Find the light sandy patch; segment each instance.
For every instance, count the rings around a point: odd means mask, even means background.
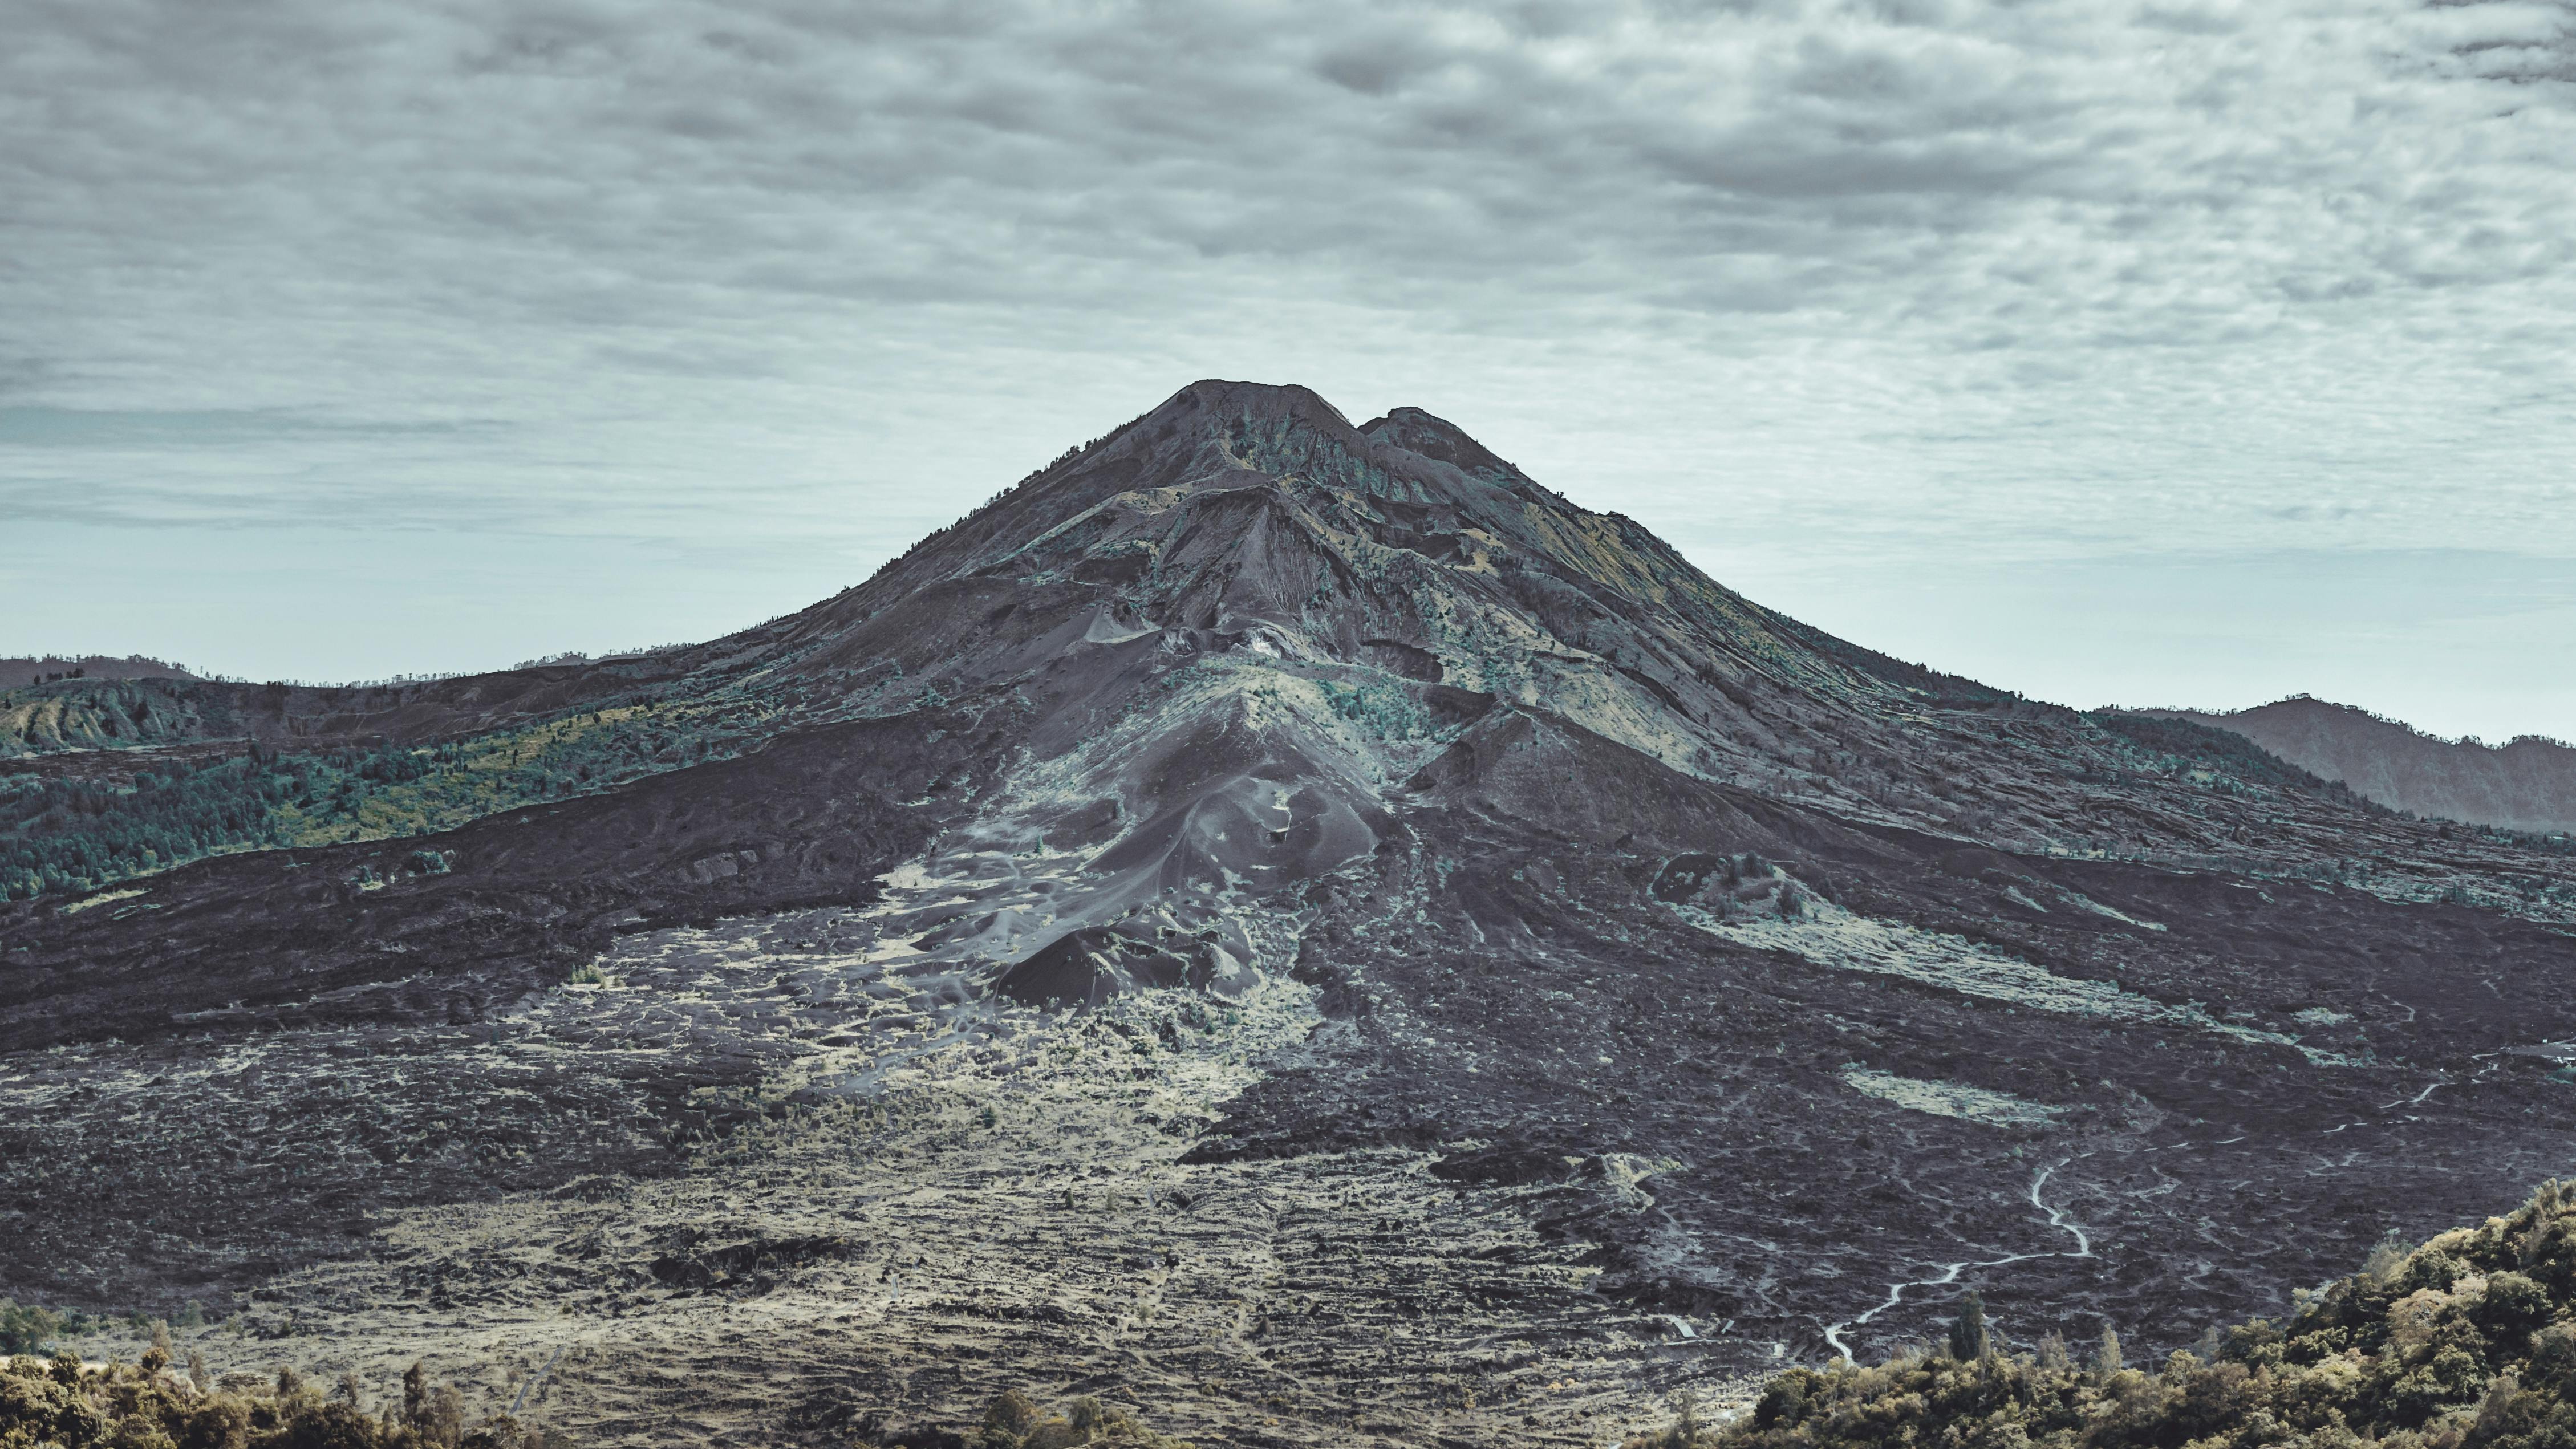
[[[1847,1066],[1841,1074],[1844,1081],[1856,1090],[1912,1110],[2000,1126],[2050,1126],[2065,1109],[2037,1103],[2008,1094],[1957,1083],[1916,1079],[1870,1069]]]
[[[2064,902],[2121,923],[2156,932],[2163,932],[2169,929],[2166,925],[2133,917],[2115,908],[2072,890],[2060,887],[2058,893]]]
[[[2248,1043],[2290,1047],[2317,1065],[2343,1065],[2344,1057],[2301,1046],[2293,1037],[2216,1020],[2196,1004],[2176,1006],[2123,990],[2111,982],[2061,977],[2037,965],[1961,937],[1854,914],[1809,891],[1802,916],[1749,915],[1726,920],[1693,905],[1676,908],[1693,926],[1740,945],[1786,952],[1826,967],[1894,976],[2023,1008],[2124,1022],[2157,1023],[2217,1034]]]
[[[1542,1238],[1513,1188],[1464,1193],[1428,1172],[1437,1153],[1388,1149],[1201,1164],[1184,1160],[1233,1098],[1319,1025],[1311,988],[1270,976],[1232,1005],[1178,992],[1150,993],[1075,1016],[979,1004],[975,1038],[937,1044],[887,1024],[862,1044],[804,1054],[758,1095],[782,1103],[775,1116],[703,1151],[685,1175],[664,1181],[594,1180],[563,1192],[410,1211],[385,1223],[376,1257],[311,1267],[271,1286],[229,1332],[191,1337],[217,1370],[272,1374],[285,1361],[326,1382],[354,1369],[372,1408],[415,1358],[461,1387],[478,1416],[525,1397],[525,1416],[594,1444],[690,1444],[814,1431],[870,1437],[923,1422],[971,1426],[990,1394],[1016,1386],[1053,1400],[1078,1383],[1138,1408],[1152,1426],[1209,1443],[1516,1442],[1578,1446],[1657,1422],[1663,1405],[1640,1381],[1666,1365],[1669,1322],[1591,1293],[1590,1243]],[[698,932],[673,932],[640,951],[699,981],[717,1005],[743,1002],[797,962],[739,956]],[[788,1107],[854,1072],[872,1077],[867,1093]],[[1670,1163],[1621,1157],[1612,1166],[1627,1190]],[[1745,1399],[1751,1384],[1699,1380],[1713,1408]],[[542,1012],[591,1010],[595,995],[549,998]],[[294,1336],[309,1321],[333,1323],[327,1340]]]

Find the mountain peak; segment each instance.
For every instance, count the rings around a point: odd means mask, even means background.
[[[1305,423],[1331,433],[1356,438],[1357,431],[1341,411],[1315,391],[1306,386],[1204,378],[1180,389],[1164,402],[1141,417],[1131,427],[1159,428],[1166,423],[1177,425],[1201,418],[1222,417]]]
[[[1185,386],[1156,408],[1064,458],[931,539],[856,590],[807,612],[777,640],[798,672],[900,703],[937,680],[939,696],[1091,666],[1068,660],[1105,642],[1156,638],[1173,657],[1243,649],[1321,669],[1384,673],[1539,708],[1691,776],[1741,780],[1815,754],[1802,721],[1811,709],[1879,711],[1903,692],[1732,594],[1633,521],[1588,511],[1539,486],[1453,423],[1418,407],[1399,407],[1359,428],[1308,387],[1208,379]]]
[[[1499,481],[1520,479],[1519,470],[1493,453],[1456,424],[1418,407],[1399,407],[1357,429],[1367,439],[1453,466],[1468,474]]]
[[[1131,425],[1129,431],[1144,431],[1150,437],[1206,420],[1224,419],[1229,424],[1304,424],[1358,455],[1373,454],[1378,447],[1398,449],[1491,481],[1522,480],[1519,471],[1454,423],[1420,407],[1399,406],[1365,424],[1354,426],[1343,412],[1316,391],[1302,385],[1206,379],[1190,383]]]

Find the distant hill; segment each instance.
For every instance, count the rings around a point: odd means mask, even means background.
[[[49,655],[0,657],[0,690],[44,681],[48,675],[72,676],[78,670],[78,677],[105,680],[168,679],[195,680],[203,677],[180,665],[140,655],[123,657],[93,656],[70,657]]]
[[[2389,807],[2421,815],[2535,831],[2576,830],[2576,747],[2537,737],[2522,737],[2497,747],[2474,740],[2446,741],[2355,707],[2298,696],[2246,710],[2226,714],[2179,710],[2138,711],[2156,717],[2184,719],[2233,731],[2287,761]]]

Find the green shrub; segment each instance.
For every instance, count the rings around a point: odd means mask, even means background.
[[[502,1415],[465,1429],[461,1399],[451,1386],[431,1387],[418,1364],[406,1375],[404,1404],[371,1417],[356,1399],[355,1384],[345,1382],[339,1397],[327,1401],[290,1369],[281,1369],[273,1389],[238,1391],[209,1387],[200,1371],[191,1381],[166,1374],[168,1351],[157,1345],[142,1364],[89,1369],[66,1353],[47,1361],[25,1355],[0,1359],[0,1446],[97,1445],[104,1449],[385,1449],[558,1449],[569,1441]]]
[[[1965,1295],[1959,1315],[1949,1329],[1948,1345],[1952,1359],[1962,1362],[1972,1362],[1986,1358],[1990,1346],[1981,1295],[1972,1288]]]
[[[0,1356],[40,1354],[49,1340],[67,1329],[62,1316],[35,1305],[21,1305],[12,1300],[0,1297]]]
[[[1871,1369],[1840,1361],[1826,1371],[1794,1370],[1773,1381],[1748,1417],[1694,1437],[1700,1449],[1885,1449],[1896,1444],[1977,1449],[2426,1449],[2576,1449],[2576,1185],[2551,1182],[2511,1216],[2442,1234],[2409,1252],[2390,1245],[2374,1251],[2363,1270],[2312,1296],[2284,1326],[2258,1319],[2203,1339],[2201,1352],[2177,1351],[2154,1373],[2124,1367],[2117,1338],[2107,1330],[2093,1368],[2074,1367],[2058,1338],[2039,1355],[1969,1354],[1981,1315],[1964,1311],[1947,1356],[1903,1355]],[[1627,1449],[1664,1449],[1670,1432],[1627,1440]]]
[[[592,710],[460,740],[280,754],[260,746],[226,759],[169,761],[138,769],[129,783],[27,774],[0,778],[0,900],[80,893],[222,852],[424,835],[535,801],[603,789],[738,750],[764,717],[748,705],[700,705],[679,708]],[[449,854],[425,849],[411,853],[404,869],[414,876],[444,875],[457,864]]]
[[[1372,683],[1347,684],[1328,680],[1322,682],[1323,693],[1335,714],[1380,736],[1392,739],[1415,739],[1432,733],[1432,719],[1406,691],[1392,685]]]
[[[974,1449],[1068,1449],[1080,1445],[1121,1446],[1125,1449],[1195,1449],[1190,1443],[1154,1433],[1122,1410],[1087,1395],[1061,1406],[1056,1414],[1042,1416],[1034,1400],[1014,1389],[992,1399],[979,1427],[964,1439]],[[906,1442],[954,1437],[935,1431],[916,1431]]]

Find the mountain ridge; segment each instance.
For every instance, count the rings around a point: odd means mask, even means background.
[[[110,656],[96,654],[73,656],[47,654],[0,657],[0,687],[13,687],[23,680],[38,684],[46,682],[44,675],[59,677],[78,671],[81,677],[107,680],[149,678],[199,679],[204,677],[177,664],[144,655]]]
[[[2499,746],[2472,739],[2447,740],[2356,707],[2295,695],[2272,703],[2232,712],[2155,709],[2140,713],[2195,721],[2242,734],[2269,751],[2392,809],[2464,822],[2543,832],[2576,830],[2576,745],[2537,735],[2519,736]]]

